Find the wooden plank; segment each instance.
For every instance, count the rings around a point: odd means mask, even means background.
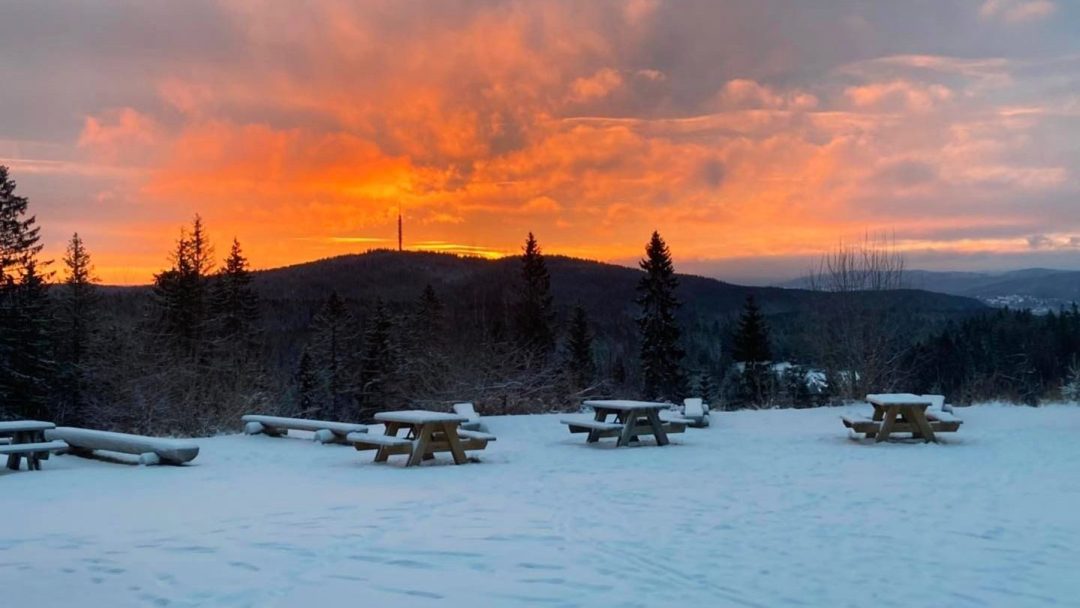
[[[465,464],[468,460],[462,448],[457,431],[458,422],[446,422],[442,424],[442,428],[445,435],[456,465]]]
[[[903,408],[906,417],[909,418],[915,428],[914,435],[922,438],[928,442],[936,442],[936,437],[925,416],[925,407],[910,406]]]
[[[485,441],[496,441],[497,437],[494,435],[477,431],[467,430],[459,427],[457,430],[457,435],[464,439],[481,439]]]
[[[658,411],[654,410],[646,410],[646,416],[652,428],[653,435],[656,439],[658,445],[664,446],[669,444],[669,440],[661,422],[659,416]]]
[[[406,464],[407,467],[420,465],[424,456],[427,452],[433,431],[433,424],[427,423],[419,424],[419,431],[409,458]]]
[[[895,406],[890,406],[886,408],[884,421],[874,440],[877,442],[882,442],[887,440],[894,426],[895,426],[899,408]]]

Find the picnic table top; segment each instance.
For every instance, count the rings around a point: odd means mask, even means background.
[[[470,419],[468,417],[452,413],[428,411],[424,410],[402,410],[376,413],[373,419],[383,422],[394,422],[408,424],[421,424],[441,422],[466,422]]]
[[[13,421],[6,421],[0,422],[0,433],[12,433],[30,431],[42,431],[55,428],[55,423],[33,420],[17,420]]]
[[[911,406],[931,406],[934,402],[932,396],[919,395],[902,393],[897,393],[893,394],[872,394],[866,396],[866,401],[874,405],[885,406],[894,406],[898,405]]]
[[[672,404],[630,400],[585,400],[584,405],[596,408],[627,411],[628,410],[651,409],[668,409]]]

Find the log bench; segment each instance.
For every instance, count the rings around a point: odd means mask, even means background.
[[[192,461],[199,453],[199,447],[194,441],[152,437],[71,427],[58,427],[45,433],[47,439],[64,441],[69,446],[68,453],[85,457],[106,456],[110,453],[124,455],[133,455],[137,457],[135,463],[145,465],[165,464],[180,465]],[[122,458],[121,462],[129,462]]]
[[[41,470],[41,460],[47,459],[49,454],[61,452],[68,449],[68,444],[63,441],[52,441],[29,443],[6,443],[0,446],[0,455],[8,456],[7,468],[19,471],[21,459],[25,458],[27,462],[27,470]]]
[[[289,430],[314,431],[314,440],[324,444],[329,443],[348,444],[347,436],[352,433],[367,433],[367,426],[361,424],[260,415],[244,415],[241,420],[245,423],[244,432],[249,435],[264,434],[275,437],[286,436]]]

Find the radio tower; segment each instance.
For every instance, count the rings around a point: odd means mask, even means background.
[[[399,252],[403,251],[403,233],[402,222],[401,205],[399,201],[398,208],[398,216],[397,220],[398,236],[398,250]]]

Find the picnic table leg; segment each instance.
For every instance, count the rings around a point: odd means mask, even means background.
[[[619,436],[617,447],[627,446],[636,438],[633,434],[637,416],[636,412],[631,411],[620,414],[621,421],[623,425],[623,428]]]
[[[653,430],[653,433],[659,446],[669,445],[669,440],[656,410],[647,410],[647,418]]]
[[[917,407],[912,407],[905,413],[905,417],[910,418],[910,422],[920,431],[916,436],[923,438],[927,442],[936,442],[936,437],[933,430],[928,421],[923,410]]]
[[[417,434],[417,438],[414,441],[412,451],[405,466],[415,466],[420,465],[428,449],[431,439],[433,429],[431,424],[420,424]]]
[[[379,446],[375,454],[374,462],[384,462],[388,461],[389,453],[386,446]],[[394,422],[386,422],[385,427],[384,436],[396,436],[398,431],[400,428],[400,423]]]
[[[898,407],[889,407],[886,412],[884,418],[885,418],[880,430],[877,434],[875,440],[877,442],[882,442],[887,440],[890,435],[898,414]]]
[[[599,422],[606,422],[607,412],[603,409],[594,407],[594,421]],[[587,437],[587,443],[596,443],[599,439],[599,431],[594,430],[590,430]]]
[[[467,457],[462,447],[457,434],[457,427],[459,423],[455,422],[447,422],[442,425],[443,431],[446,435],[450,450],[457,465],[463,464],[467,462]]]

